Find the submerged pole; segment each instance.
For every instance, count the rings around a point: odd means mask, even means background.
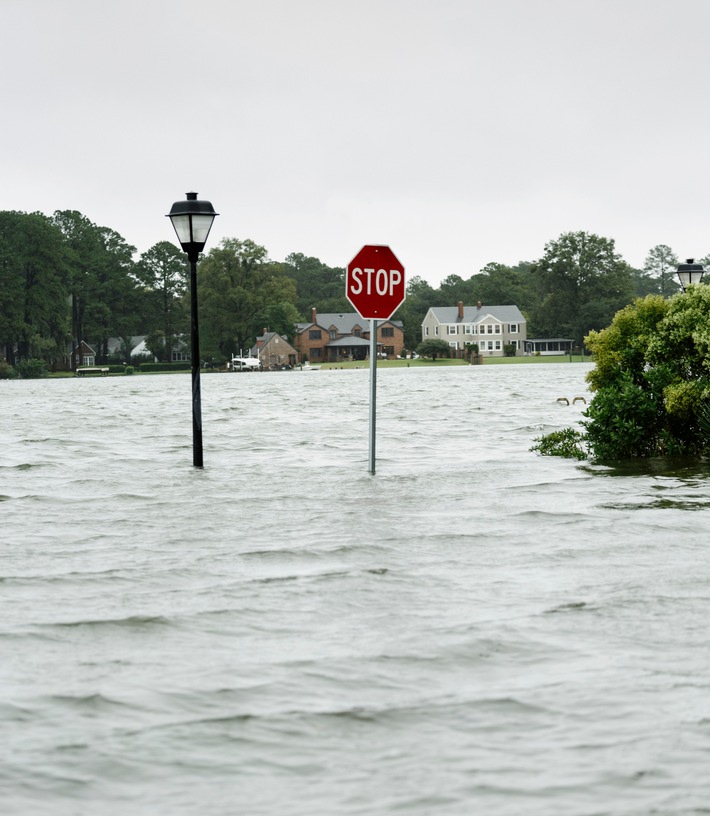
[[[370,394],[369,417],[369,461],[368,472],[373,475],[375,474],[376,446],[376,379],[377,357],[377,320],[371,318],[370,323]]]

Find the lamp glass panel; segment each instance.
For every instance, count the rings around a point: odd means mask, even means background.
[[[205,245],[215,216],[211,214],[194,214],[192,217],[192,226],[193,232],[192,241]]]
[[[690,272],[690,284],[698,284],[701,282],[704,273],[703,270],[694,270]]]
[[[190,214],[171,215],[171,221],[175,230],[178,239],[181,244],[187,244],[191,243],[192,239],[190,228]]]

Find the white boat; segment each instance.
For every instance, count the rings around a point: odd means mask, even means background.
[[[242,371],[261,370],[261,362],[259,358],[250,356],[244,357],[236,356],[231,358],[231,367],[233,371]]]
[[[319,366],[313,366],[307,361],[301,365],[300,369],[304,371],[315,371],[319,370]]]

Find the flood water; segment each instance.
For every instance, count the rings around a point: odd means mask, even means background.
[[[558,816],[683,816],[710,812],[710,535],[710,467],[685,461],[611,467],[538,456],[528,451],[536,436],[580,421],[584,403],[557,403],[586,394],[586,364],[379,369],[377,474],[367,474],[369,374],[366,370],[209,375],[202,378],[205,469],[192,468],[190,375],[0,382],[0,811],[31,816],[239,814],[243,816],[390,816]]]

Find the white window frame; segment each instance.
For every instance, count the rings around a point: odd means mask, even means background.
[[[448,334],[450,335],[454,335],[458,333],[458,325],[454,324],[449,324],[448,327]]]
[[[516,324],[510,324],[509,327],[509,332],[512,333],[518,333],[518,325]]]

